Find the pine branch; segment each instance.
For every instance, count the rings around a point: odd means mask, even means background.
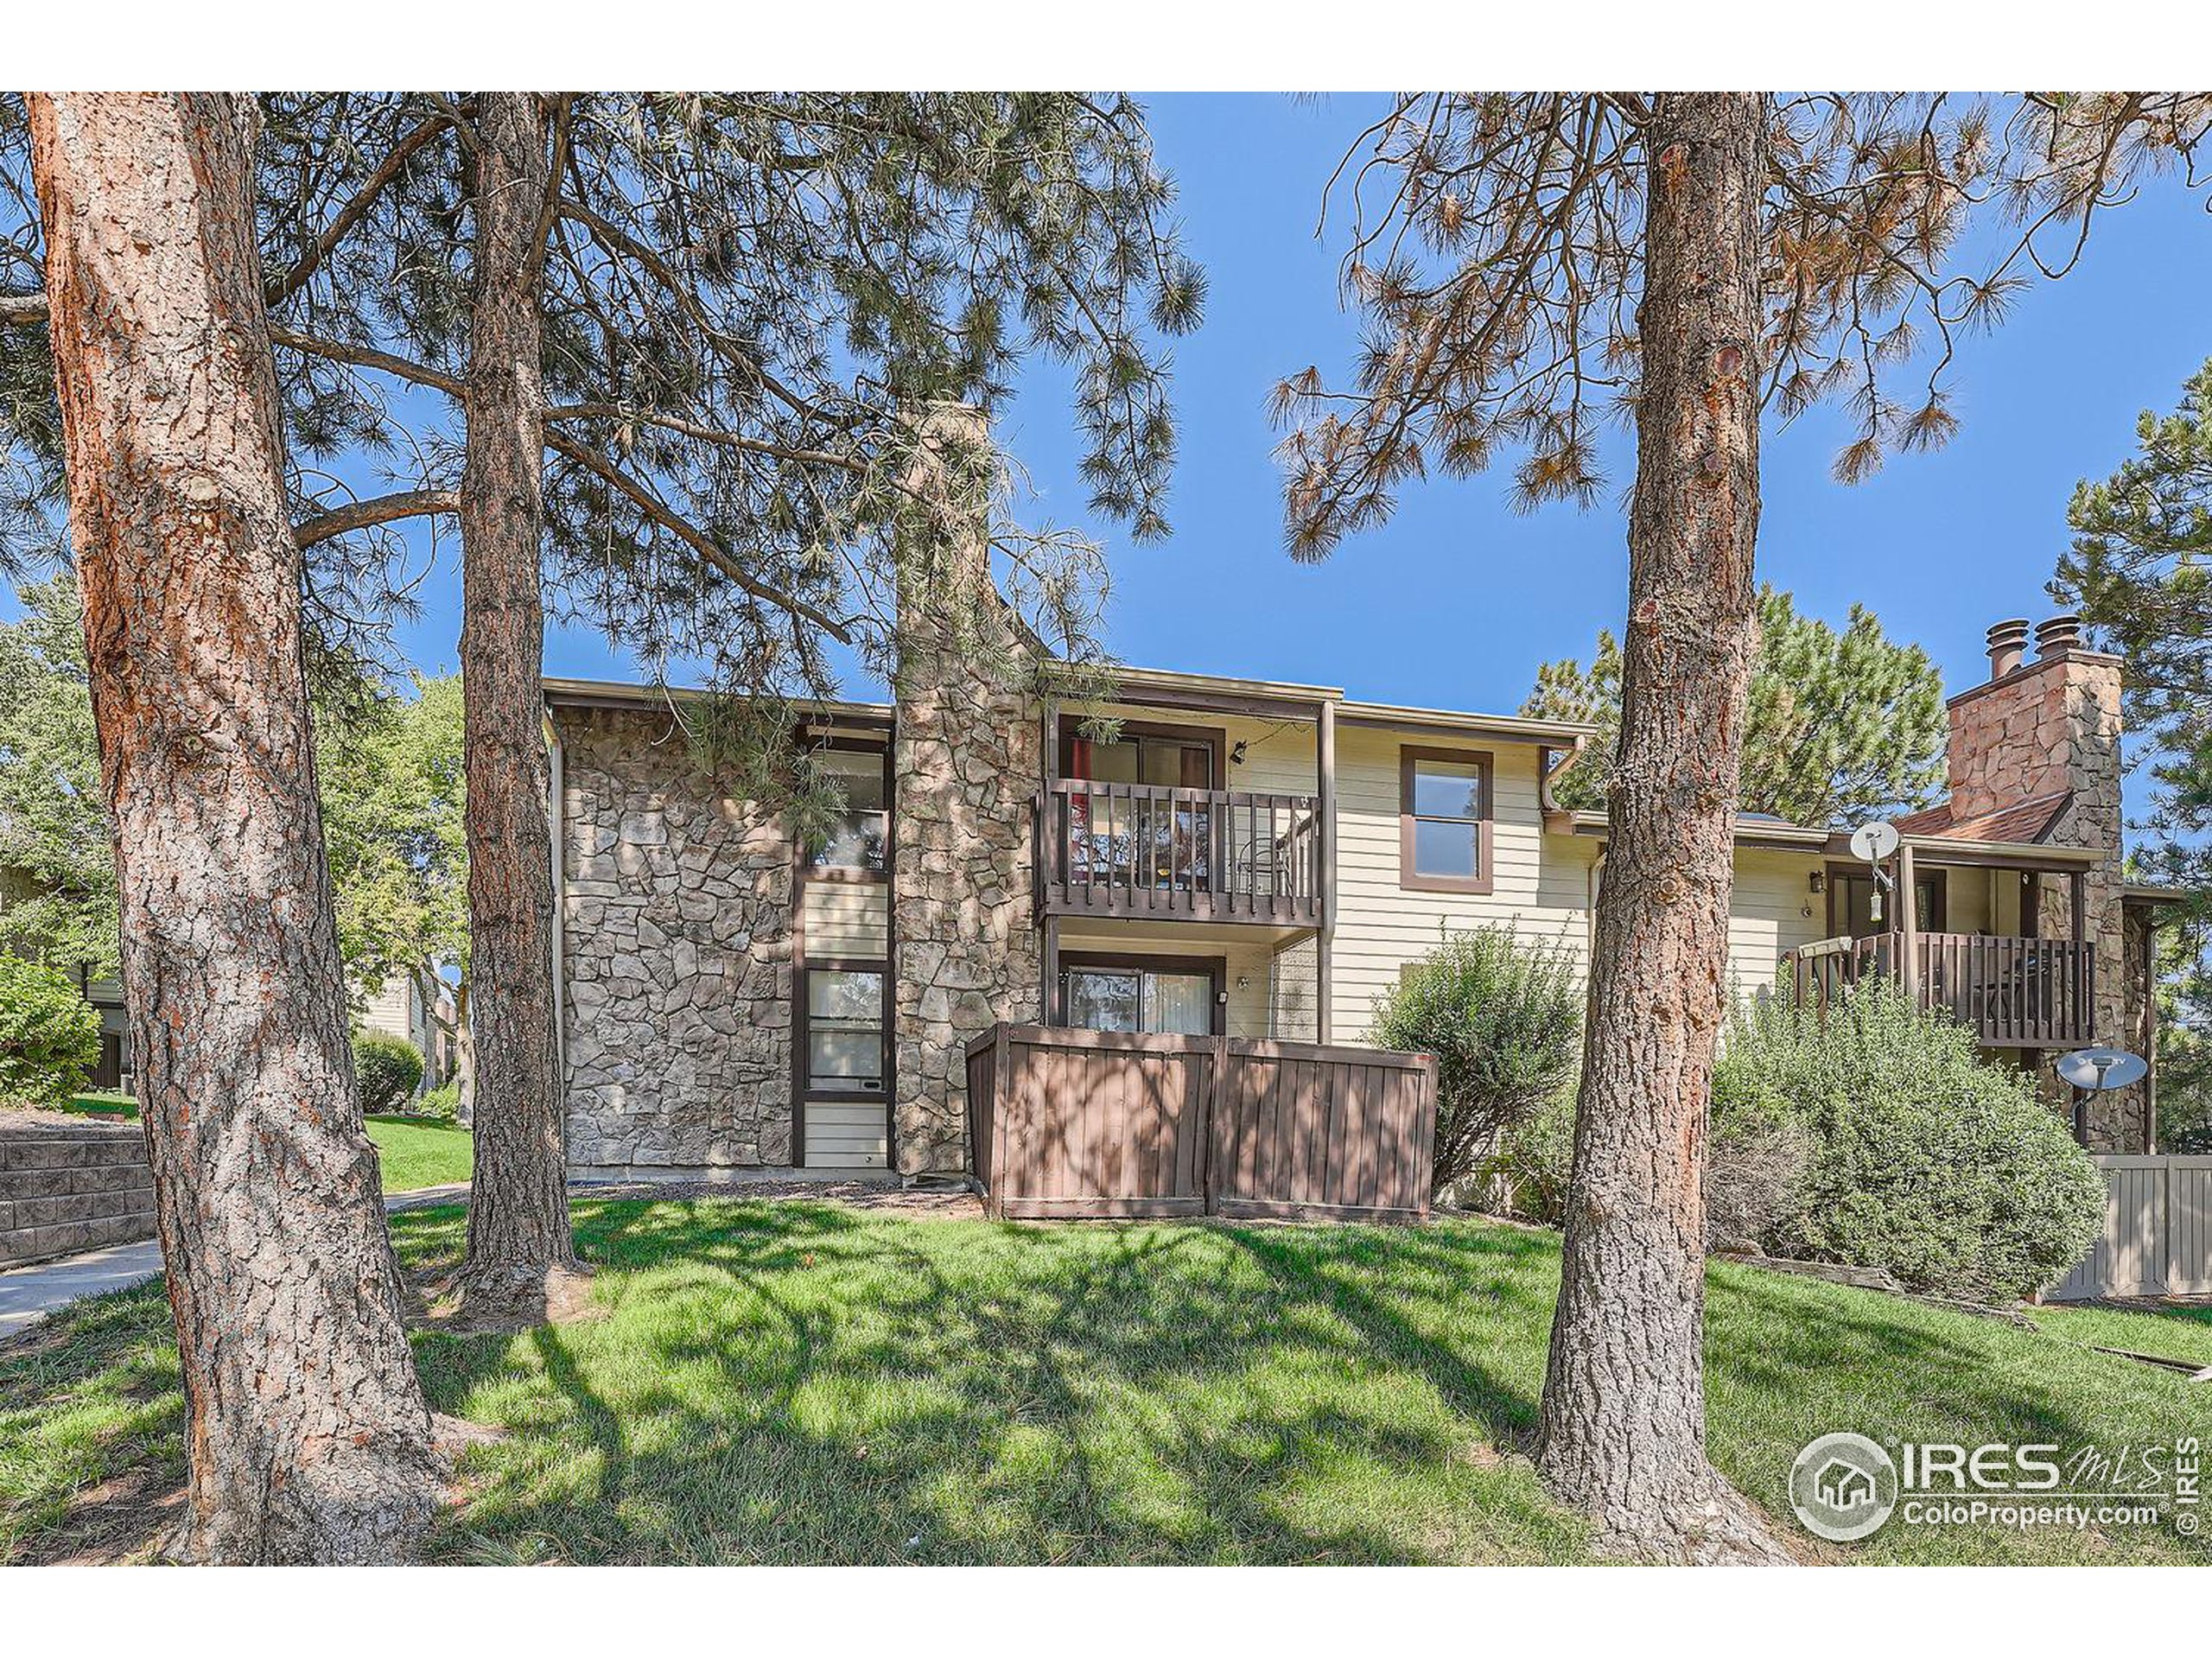
[[[386,158],[351,200],[338,212],[297,264],[282,276],[268,281],[264,291],[266,306],[272,311],[301,289],[398,175],[407,161],[450,125],[447,117],[441,115],[427,119],[397,141]]]
[[[550,429],[544,435],[547,446],[609,485],[632,502],[648,518],[670,531],[744,591],[811,623],[842,644],[853,644],[850,630],[817,608],[754,577],[702,531],[672,511],[647,487],[583,444]]]
[[[415,517],[459,512],[461,498],[455,490],[427,489],[399,492],[353,503],[303,520],[295,529],[296,538],[302,551],[349,531]]]

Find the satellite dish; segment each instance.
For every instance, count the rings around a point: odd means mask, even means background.
[[[1850,838],[1850,849],[1855,856],[1870,864],[1878,864],[1886,860],[1897,850],[1900,841],[1899,834],[1893,824],[1884,821],[1863,825],[1853,831]]]
[[[2106,1047],[2091,1047],[2068,1052],[2056,1062],[2056,1071],[2063,1080],[2076,1088],[2089,1090],[2102,1090],[2126,1087],[2142,1079],[2148,1071],[2147,1062],[2141,1057],[2126,1050]]]

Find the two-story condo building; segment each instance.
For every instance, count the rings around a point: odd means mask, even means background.
[[[1495,924],[1586,956],[1607,845],[1604,816],[1561,810],[1551,791],[1590,736],[1571,724],[1362,702],[1331,687],[1130,669],[1115,677],[1111,702],[1078,701],[1053,680],[984,674],[919,636],[904,648],[896,701],[805,705],[801,735],[842,782],[849,810],[835,834],[798,845],[775,813],[731,794],[696,761],[666,692],[555,679],[545,685],[555,772],[559,957],[569,1157],[579,1174],[708,1174],[759,1168],[953,1174],[966,1167],[962,1048],[1000,1020],[1358,1044],[1377,995],[1451,930]],[[2044,622],[2032,661],[2021,621],[1991,629],[1991,676],[1950,700],[1949,798],[1900,823],[1904,843],[1883,887],[1834,830],[1747,818],[1738,824],[1731,967],[1739,995],[1769,992],[1785,975],[1811,995],[1879,971],[1970,1025],[1984,1046],[2045,1074],[2056,1053],[2094,1040],[2151,1049],[2150,947],[2157,895],[2127,888],[2120,865],[2120,662],[2084,648],[2075,623]],[[2155,1136],[2155,1079],[2097,1103],[2084,1133],[2101,1150],[2145,1150]]]

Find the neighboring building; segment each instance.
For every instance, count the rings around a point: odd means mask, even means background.
[[[429,965],[423,964],[392,974],[367,1000],[357,1028],[398,1037],[414,1045],[424,1058],[424,1072],[418,1095],[440,1086],[454,1076],[458,1052],[454,993]]]
[[[1607,834],[1603,816],[1559,810],[1550,788],[1590,734],[1571,724],[1361,702],[1330,688],[1140,670],[1118,674],[1110,704],[1023,696],[909,629],[896,702],[805,704],[801,734],[846,783],[850,814],[822,846],[798,847],[773,813],[728,795],[695,760],[660,690],[548,680],[559,849],[558,945],[570,1163],[582,1173],[726,1171],[756,1166],[957,1173],[965,1166],[963,1046],[1000,1020],[1357,1044],[1376,995],[1450,930],[1495,923],[1586,957]],[[2093,1039],[2148,1049],[2151,895],[2126,889],[2120,868],[2118,661],[2083,649],[2070,619],[2044,624],[2035,662],[2019,660],[2024,623],[1993,629],[1993,680],[1952,699],[1952,798],[1906,821],[1896,896],[1884,898],[1837,833],[1757,818],[1739,822],[1729,966],[1740,995],[1756,995],[1788,970],[1815,989],[1884,970],[1973,1025],[1984,1045],[2034,1066]],[[2141,1149],[2154,1132],[2152,1084],[2102,1102],[2087,1128],[2100,1149]]]

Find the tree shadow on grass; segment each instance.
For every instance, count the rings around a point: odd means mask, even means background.
[[[601,1272],[610,1318],[502,1344],[425,1339],[423,1367],[435,1404],[505,1427],[508,1439],[471,1455],[474,1498],[440,1541],[448,1558],[777,1561],[1282,1561],[1554,1559],[1575,1553],[1578,1531],[1542,1501],[1525,1471],[1500,1469],[1462,1419],[1466,1402],[1526,1414],[1528,1403],[1463,1354],[1436,1370],[1411,1327],[1376,1338],[1386,1310],[1363,1307],[1339,1279],[1224,1228],[1183,1226],[1056,1227],[881,1221],[826,1205],[718,1204],[580,1207],[580,1236]]]

